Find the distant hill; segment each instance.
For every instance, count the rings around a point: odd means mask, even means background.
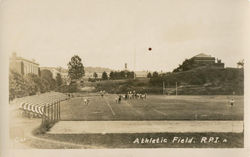
[[[112,72],[112,69],[100,67],[84,67],[85,72],[94,73],[94,72],[101,73],[105,71],[109,73],[111,70]],[[67,68],[57,67],[41,67],[40,66],[41,70],[46,69],[50,70],[55,69],[62,72],[66,72],[66,74],[68,70]]]
[[[84,67],[86,72],[93,73],[94,72],[101,73],[105,71],[108,73],[112,71],[112,69],[100,67]]]

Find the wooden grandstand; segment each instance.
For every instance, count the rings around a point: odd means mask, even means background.
[[[33,96],[31,96],[15,99],[15,104],[18,104],[21,111],[22,115],[31,118],[42,118],[42,123],[49,122],[54,122],[60,120],[60,102],[66,100],[70,98],[68,95],[62,93],[54,92],[50,92],[42,94]]]

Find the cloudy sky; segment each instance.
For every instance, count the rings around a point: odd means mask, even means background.
[[[20,56],[30,59],[34,59],[42,66],[59,66],[66,67],[69,60],[74,54],[78,54],[83,60],[84,66],[97,66],[106,67],[114,69],[122,69],[127,61],[129,69],[144,70],[156,70],[171,71],[179,65],[185,58],[189,58],[200,53],[206,53],[220,59],[225,63],[227,67],[236,67],[236,62],[246,57],[247,51],[249,51],[247,33],[249,14],[250,2],[247,0],[1,0],[1,6],[0,27],[1,39],[0,52],[8,55],[15,51]],[[148,51],[148,47],[152,47],[152,51]]]

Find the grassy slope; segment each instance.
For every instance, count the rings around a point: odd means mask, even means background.
[[[176,82],[178,82],[179,87],[183,83],[182,88],[179,88],[179,94],[183,94],[184,96],[185,94],[192,95],[219,95],[221,94],[226,95],[230,95],[234,92],[238,95],[242,95],[244,92],[244,73],[243,69],[231,68],[219,69],[221,68],[210,68],[203,67],[191,70],[182,72],[172,73],[164,78],[164,81],[168,84],[169,84],[174,87]]]
[[[138,78],[134,80],[133,79],[121,80],[109,80],[92,83],[92,87],[93,85],[96,89],[96,91],[104,90],[108,92],[109,93],[127,93],[128,91],[132,91],[134,90],[138,92],[144,92],[158,94],[162,94],[162,87],[155,86],[151,86],[149,83],[149,79],[147,78]]]

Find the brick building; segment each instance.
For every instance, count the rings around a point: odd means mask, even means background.
[[[39,64],[34,61],[36,60],[30,60],[20,57],[17,56],[14,52],[10,58],[10,69],[19,73],[22,75],[25,75],[29,73],[33,73],[34,74],[39,75]]]

